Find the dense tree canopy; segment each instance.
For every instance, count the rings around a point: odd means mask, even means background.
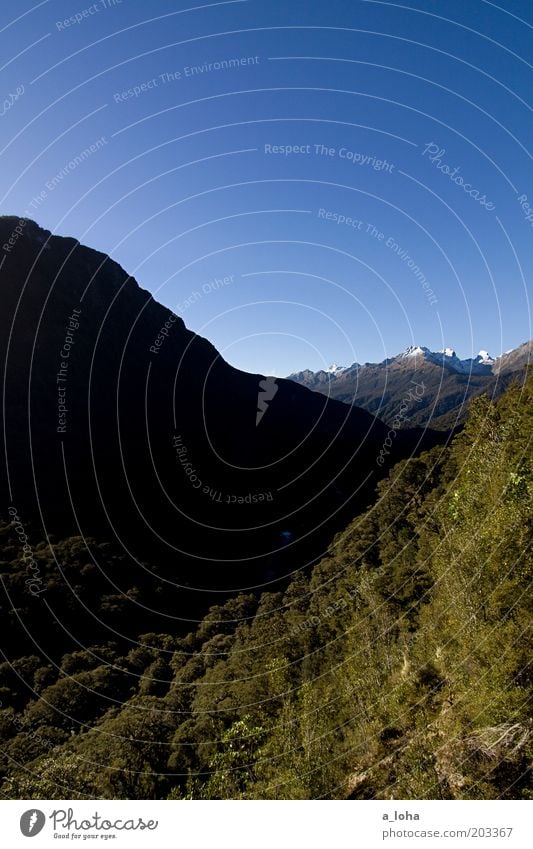
[[[533,426],[533,376],[526,383],[513,385],[498,402],[475,399],[465,428],[448,449],[441,447],[397,464],[378,488],[375,503],[333,540],[328,553],[311,571],[296,573],[283,592],[240,595],[217,607],[190,634],[134,632],[134,624],[142,621],[136,599],[158,601],[148,588],[131,582],[118,554],[104,543],[99,550],[118,586],[115,594],[86,555],[86,546],[80,538],[35,545],[35,555],[50,607],[61,614],[57,633],[35,639],[20,624],[35,621],[42,600],[25,590],[26,569],[13,527],[7,521],[0,527],[4,631],[21,635],[0,667],[1,793],[10,798],[408,798],[522,798],[530,796],[531,721],[530,712],[531,533],[533,488],[530,442]],[[76,612],[67,582],[91,612],[74,634],[85,641],[69,654],[61,654],[61,628],[69,629]]]

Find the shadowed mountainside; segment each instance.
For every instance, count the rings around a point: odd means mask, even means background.
[[[6,217],[0,219],[0,244],[4,245],[0,293],[0,335],[4,409],[1,481],[2,505],[13,505],[26,523],[39,528],[39,540],[47,534],[93,534],[130,552],[131,570],[144,570],[138,559],[161,563],[162,574],[170,580],[164,601],[168,610],[188,614],[206,609],[215,592],[226,593],[271,581],[319,557],[335,531],[369,501],[383,470],[375,463],[388,429],[368,412],[333,401],[284,379],[259,384],[263,376],[244,373],[228,365],[209,342],[189,331],[183,321],[153,299],[115,261],[68,238],[52,236],[32,221]],[[401,430],[391,450],[391,463],[444,439],[442,435]],[[263,399],[263,414],[257,425],[258,400]]]

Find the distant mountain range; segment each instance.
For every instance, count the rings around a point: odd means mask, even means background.
[[[289,375],[290,380],[336,400],[363,408],[390,424],[395,420],[401,407],[409,426],[427,426],[443,430],[450,429],[464,420],[470,399],[483,393],[496,397],[502,393],[512,380],[520,376],[532,361],[532,342],[530,341],[494,359],[482,349],[476,357],[461,360],[451,347],[437,352],[421,346],[410,346],[401,354],[378,363],[354,363],[346,368],[333,363],[329,368],[315,372],[306,370]],[[416,401],[408,396],[414,386],[418,386]]]

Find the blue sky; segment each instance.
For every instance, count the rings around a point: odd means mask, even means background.
[[[222,3],[56,0],[34,3],[12,2],[2,22],[0,212],[21,215],[27,212],[43,226],[109,253],[192,329],[210,339],[230,363],[247,370],[283,375],[300,368],[381,360],[416,342],[436,349],[452,345],[465,358],[484,348],[497,355],[531,337],[528,289],[531,274],[533,189],[530,152],[531,5],[525,0],[500,5],[483,0],[398,3],[351,0],[247,0]]]

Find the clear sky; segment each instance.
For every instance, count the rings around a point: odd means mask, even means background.
[[[302,368],[380,360],[414,343],[437,349],[452,345],[463,358],[485,348],[495,356],[531,337],[527,292],[532,268],[533,190],[531,157],[532,11],[530,0],[450,0],[391,2],[352,0],[240,0],[204,3],[199,0],[45,0],[37,3],[19,0],[5,5],[1,24],[0,212],[30,216],[47,228],[109,253],[161,302],[182,316],[189,327],[210,339],[230,363],[247,370],[283,375]]]

